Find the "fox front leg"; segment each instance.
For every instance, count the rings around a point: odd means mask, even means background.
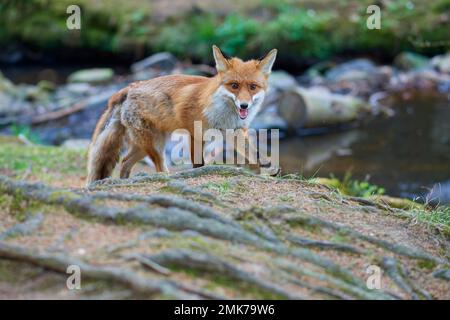
[[[204,155],[203,157],[204,142],[202,141],[197,141],[193,138],[191,138],[190,145],[191,156],[191,160],[193,165],[193,168],[196,168],[204,166]]]

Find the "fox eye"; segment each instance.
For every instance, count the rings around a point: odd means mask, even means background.
[[[238,89],[239,88],[239,84],[235,82],[232,82],[231,84],[231,88],[234,89]]]
[[[250,84],[250,90],[254,91],[255,89],[256,91],[257,85],[256,84]]]

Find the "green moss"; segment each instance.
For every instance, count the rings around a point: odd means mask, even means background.
[[[15,285],[26,282],[42,273],[42,268],[34,268],[24,263],[5,260],[0,260],[0,282],[5,282],[10,283]]]
[[[0,207],[2,207],[6,206],[9,201],[10,198],[8,196],[4,195],[1,195],[0,193]]]
[[[9,203],[9,213],[14,216],[17,220],[22,221],[25,219],[26,215],[26,210],[28,206],[28,201],[22,197],[21,193],[18,192],[14,197],[11,197],[11,201]]]
[[[433,262],[428,260],[420,260],[417,262],[417,266],[422,269],[431,270],[435,268],[436,266],[437,265]]]
[[[292,195],[286,194],[288,195],[283,195],[279,196],[279,200],[285,202],[291,202],[295,199],[294,198]]]
[[[36,145],[28,146],[14,142],[14,140],[2,137],[2,140],[6,140],[5,143],[0,143],[0,168],[8,172],[11,171],[21,179],[24,174],[28,175],[31,174],[36,176],[40,180],[44,182],[49,182],[57,178],[59,174],[71,174],[81,176],[85,174],[85,169],[86,153],[82,151],[50,146]]]
[[[204,188],[216,191],[220,193],[221,195],[225,195],[232,191],[232,186],[229,181],[225,181],[220,183],[213,182],[209,182],[201,186]]]
[[[70,191],[58,190],[60,191],[55,191],[50,194],[49,199],[49,200],[53,201],[57,201],[63,199],[64,199],[65,202],[70,202],[68,201],[75,200],[81,198],[81,196],[74,193]]]
[[[315,178],[310,180],[311,182],[324,185],[336,190],[345,195],[365,198],[378,195],[384,195],[385,189],[376,185],[372,184],[367,181],[361,181],[355,180],[351,178],[351,172],[347,172],[342,180],[338,179],[333,175],[329,178]]]
[[[338,243],[348,244],[351,241],[347,235],[341,234],[334,234],[330,239],[331,242]]]
[[[208,281],[208,284],[205,285],[205,289],[212,290],[228,288],[234,292],[238,297],[245,297],[255,299],[266,299],[271,300],[278,299],[282,299],[282,297],[278,295],[271,292],[268,292],[258,287],[256,287],[248,283],[243,282],[222,274],[212,273],[206,273],[202,271],[194,269],[182,268],[172,265],[167,266],[168,267],[175,272],[179,272],[194,279],[201,278]]]

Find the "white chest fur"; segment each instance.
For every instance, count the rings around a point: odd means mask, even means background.
[[[203,113],[208,122],[210,128],[221,129],[229,129],[248,128],[251,122],[257,114],[264,100],[265,92],[262,90],[253,96],[252,102],[249,106],[248,115],[245,119],[241,119],[238,114],[237,109],[238,101],[234,95],[222,86],[220,86],[213,96],[211,104],[204,109]]]

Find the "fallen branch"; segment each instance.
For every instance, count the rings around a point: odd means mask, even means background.
[[[77,103],[72,105],[72,106],[66,108],[62,108],[57,110],[41,114],[39,114],[31,118],[31,124],[35,125],[40,124],[47,122],[56,120],[78,112],[84,109],[91,104],[84,102],[80,102],[82,103]]]

